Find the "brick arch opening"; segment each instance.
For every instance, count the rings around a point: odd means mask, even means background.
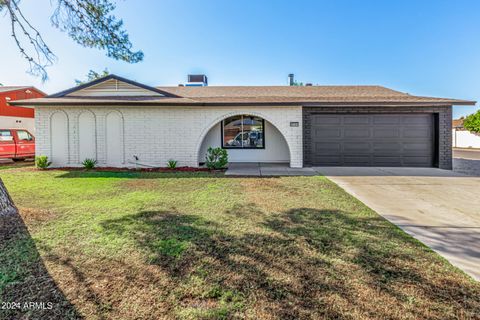
[[[244,115],[253,116],[261,118],[265,120],[266,128],[268,124],[273,127],[280,135],[286,147],[288,155],[288,159],[284,159],[291,165],[292,153],[291,142],[287,138],[281,126],[268,116],[267,116],[262,113],[256,112],[239,111],[237,112],[230,112],[216,118],[212,121],[204,128],[197,141],[196,146],[196,163],[198,164],[204,161],[204,155],[200,153],[202,153],[202,147],[207,136],[210,132],[224,120],[230,117]],[[266,136],[266,145],[268,148],[269,138],[269,134],[267,131]],[[221,139],[219,135],[218,141],[219,143]]]

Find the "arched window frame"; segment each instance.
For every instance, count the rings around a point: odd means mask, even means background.
[[[265,119],[262,118],[257,116],[245,114],[241,114],[243,115],[237,115],[226,118],[221,121],[221,131],[220,129],[221,137],[221,145],[223,149],[244,150],[248,150],[248,149],[252,150],[261,149],[265,149]],[[236,117],[241,117],[241,132],[242,136],[245,132],[243,127],[244,123],[244,117],[250,117],[254,118],[262,123],[262,145],[260,146],[243,146],[243,138],[242,141],[242,145],[240,146],[232,146],[226,145],[224,129],[225,127],[225,123],[229,121],[231,118],[235,118]]]

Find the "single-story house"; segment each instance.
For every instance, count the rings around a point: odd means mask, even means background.
[[[465,130],[464,126],[464,122],[465,118],[463,117],[462,117],[458,119],[453,119],[452,122],[452,129],[461,130]]]
[[[33,106],[36,111],[36,155],[47,155],[55,166],[79,166],[85,158],[96,158],[99,166],[118,167],[151,166],[165,166],[169,159],[177,160],[179,165],[197,167],[204,162],[207,147],[227,148],[230,162],[288,162],[291,167],[316,166],[399,166],[452,168],[452,105],[474,105],[474,101],[416,96],[379,86],[199,86],[151,87],[114,75],[108,76],[43,98],[11,102],[17,104]]]

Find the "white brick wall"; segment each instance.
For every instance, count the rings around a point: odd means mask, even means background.
[[[105,117],[108,113],[116,110],[122,114],[124,137],[122,142],[125,160],[123,166],[130,167],[135,166],[133,155],[137,155],[140,163],[155,166],[165,166],[169,159],[177,160],[179,166],[198,166],[200,147],[205,136],[211,128],[222,120],[233,115],[247,114],[261,117],[275,126],[284,136],[290,151],[290,166],[295,167],[302,167],[303,163],[302,136],[302,110],[301,106],[291,107],[268,106],[228,107],[158,107],[97,107],[93,108],[85,107],[36,107],[36,147],[37,155],[47,155],[52,158],[51,151],[50,116],[57,111],[62,110],[67,114],[69,123],[68,128],[69,153],[68,162],[56,166],[79,166],[83,159],[79,159],[78,117],[84,110],[91,110],[95,116],[96,130],[97,154],[99,166],[106,165]],[[292,121],[299,123],[299,127],[289,127]]]

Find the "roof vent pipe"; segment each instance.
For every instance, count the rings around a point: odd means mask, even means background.
[[[288,84],[289,86],[293,86],[294,84],[294,74],[292,73],[290,74],[288,74]]]

